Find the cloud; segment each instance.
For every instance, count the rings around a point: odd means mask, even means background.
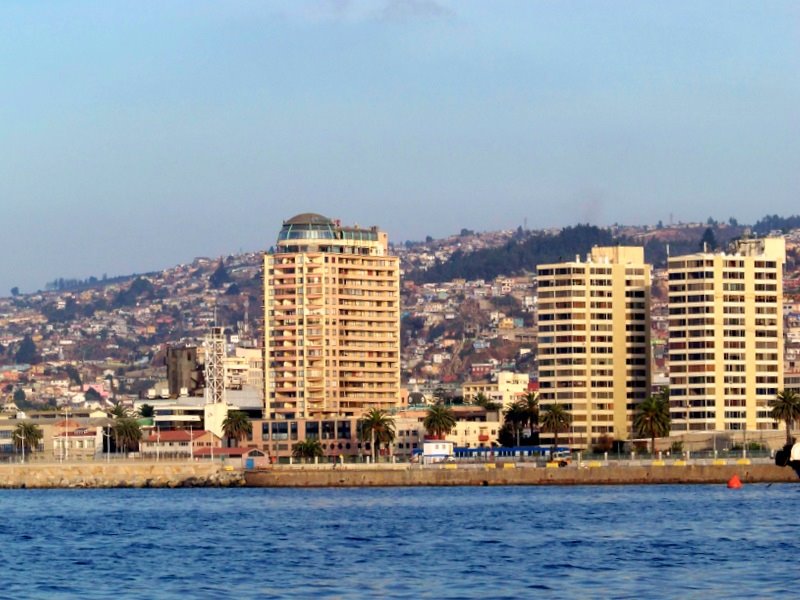
[[[314,22],[363,23],[373,21],[398,22],[407,22],[416,20],[447,19],[455,16],[455,12],[439,0],[386,0],[380,4],[372,0],[308,0],[302,3],[290,3],[283,7],[283,14],[291,18]]]
[[[405,21],[419,19],[450,18],[455,16],[454,10],[434,0],[389,0],[384,8],[380,12],[379,16],[382,20],[393,21]]]
[[[311,10],[321,17],[336,20],[346,20],[352,17],[354,8],[352,0],[317,0],[312,6]]]

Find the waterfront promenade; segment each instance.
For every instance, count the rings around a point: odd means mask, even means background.
[[[716,483],[724,484],[735,474],[745,483],[800,483],[800,479],[793,469],[775,466],[770,459],[745,459],[709,460],[700,459],[687,461],[588,461],[563,467],[530,462],[446,463],[427,465],[402,463],[337,465],[334,469],[333,464],[281,464],[262,469],[243,471],[223,462],[155,461],[127,460],[110,462],[57,462],[9,463],[0,465],[0,488],[115,488],[238,487],[336,487],[559,485],[687,484]]]
[[[191,487],[226,487],[239,486],[244,483],[241,470],[235,470],[218,463],[208,462],[121,460],[108,463],[91,461],[66,463],[40,461],[27,463],[8,463],[0,465],[0,488],[124,488],[128,487],[141,488],[149,487],[162,488]]]
[[[759,462],[739,459],[711,461],[611,461],[607,463],[596,461],[560,468],[556,465],[544,466],[528,463],[451,463],[432,465],[389,464],[381,465],[350,464],[334,468],[330,465],[281,465],[262,470],[245,471],[245,485],[255,487],[331,487],[414,486],[553,485],[674,484],[725,483],[735,474],[745,483],[800,483],[796,473],[790,468],[777,467],[770,461]]]

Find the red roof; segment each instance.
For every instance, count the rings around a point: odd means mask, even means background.
[[[204,430],[167,430],[153,433],[143,441],[152,443],[165,442],[187,442],[203,436],[208,432]]]

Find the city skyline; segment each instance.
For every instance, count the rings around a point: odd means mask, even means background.
[[[748,223],[768,213],[793,214],[800,185],[797,101],[800,97],[800,10],[790,2],[765,5],[699,3],[606,3],[584,6],[544,3],[406,2],[172,3],[143,10],[133,4],[4,5],[0,12],[0,46],[8,57],[0,81],[8,92],[0,108],[4,145],[0,152],[0,186],[9,259],[0,266],[0,293],[35,291],[51,279],[140,273],[205,256],[261,250],[273,245],[278,223],[298,212],[317,212],[364,226],[379,225],[395,242],[456,234],[461,227],[480,230],[571,225],[579,221],[599,224],[735,218]]]

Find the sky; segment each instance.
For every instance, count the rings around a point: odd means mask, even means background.
[[[0,296],[15,286],[33,292],[53,279],[141,273],[191,261],[195,257],[265,250],[273,245],[283,220],[303,212],[318,212],[347,224],[378,225],[396,242],[446,236],[459,231],[554,227],[575,224],[648,224],[730,218],[751,224],[765,214],[800,214],[800,5],[795,1],[649,1],[293,0],[43,1],[10,0],[0,3],[0,210],[5,254],[0,263]]]

